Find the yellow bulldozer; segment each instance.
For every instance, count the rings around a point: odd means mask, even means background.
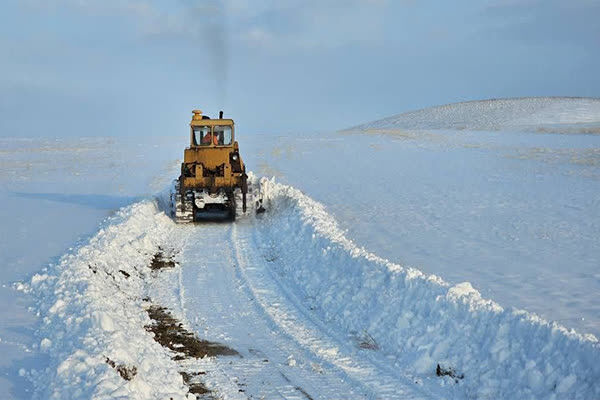
[[[239,153],[239,147],[234,135],[234,121],[230,119],[224,119],[222,110],[218,119],[212,119],[205,115],[199,110],[193,110],[193,116],[190,125],[190,146],[184,150],[184,157],[181,167],[181,173],[176,182],[172,200],[173,212],[176,222],[184,223],[209,220],[235,219],[236,214],[245,214],[247,210],[247,204],[250,200],[248,176],[243,162]],[[261,202],[257,201],[257,208],[262,209]]]

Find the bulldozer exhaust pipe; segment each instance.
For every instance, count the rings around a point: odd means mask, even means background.
[[[223,111],[220,111],[219,114],[219,119],[223,119]]]

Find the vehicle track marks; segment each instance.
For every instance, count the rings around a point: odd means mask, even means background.
[[[188,245],[184,246],[181,259],[183,276],[182,281],[185,288],[186,319],[199,334],[209,340],[224,343],[240,352],[242,358],[215,359],[214,372],[226,378],[228,382],[236,385],[240,394],[250,398],[281,399],[364,399],[370,397],[339,371],[320,367],[311,353],[283,331],[256,302],[252,293],[239,273],[239,261],[232,240],[234,225],[208,224],[198,226],[189,235]],[[214,243],[209,252],[202,244]],[[207,369],[207,379],[211,379],[211,371]]]
[[[312,316],[295,293],[287,289],[268,268],[253,237],[258,232],[248,224],[234,224],[231,233],[231,243],[234,248],[239,267],[239,273],[258,305],[279,329],[295,341],[303,348],[311,353],[314,363],[326,366],[325,371],[337,371],[343,375],[345,380],[351,381],[365,392],[367,398],[380,399],[427,399],[439,397],[416,386],[409,378],[392,372],[390,368],[385,368],[381,362],[374,362],[357,352],[355,346],[347,345],[319,320]]]

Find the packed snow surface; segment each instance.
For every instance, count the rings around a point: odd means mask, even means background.
[[[408,112],[357,126],[350,130],[409,129],[442,129],[465,130],[503,130],[549,132],[572,133],[600,133],[600,99],[587,98],[533,97],[531,98],[497,99],[450,104]]]

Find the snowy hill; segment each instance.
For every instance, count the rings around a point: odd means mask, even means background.
[[[600,133],[600,98],[538,97],[530,98],[515,98],[474,101],[444,105],[403,113],[379,120],[359,125],[348,130],[423,129],[484,130],[540,131],[545,132],[580,133]]]

